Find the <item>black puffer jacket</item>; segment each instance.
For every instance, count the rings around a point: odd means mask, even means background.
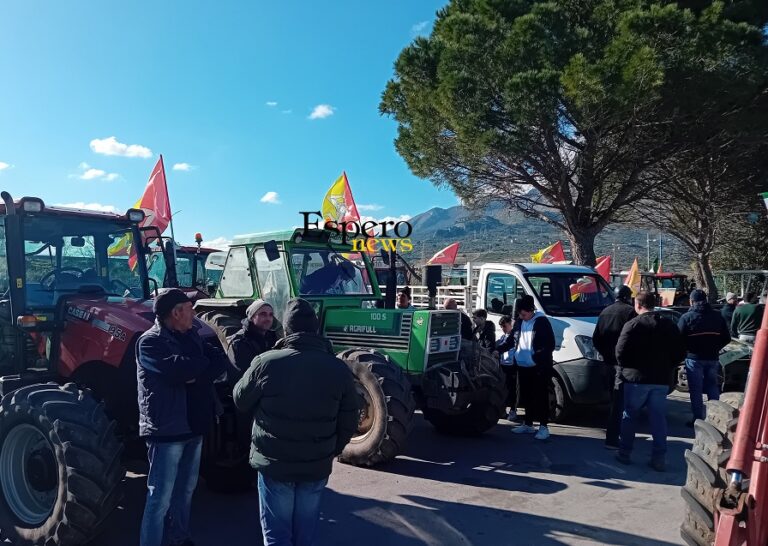
[[[615,349],[622,330],[625,324],[630,320],[637,316],[634,308],[630,305],[621,301],[617,301],[607,307],[600,313],[592,339],[595,348],[601,355],[605,363],[612,366],[616,365]]]
[[[236,407],[254,416],[250,462],[252,466],[272,479],[289,482],[317,481],[330,476],[333,458],[340,453],[356,431],[358,420],[358,399],[352,374],[344,362],[335,356],[328,341],[320,335],[302,332],[289,335],[279,340],[274,349],[257,356],[245,374],[235,386],[233,395]]]
[[[686,341],[687,351],[687,358],[703,360],[719,360],[719,351],[729,343],[731,339],[729,328],[722,316],[722,314],[712,309],[707,302],[697,302],[692,305],[688,312],[682,315],[678,322],[678,327]]]
[[[275,330],[268,330],[262,334],[254,327],[250,320],[246,318],[242,322],[242,326],[240,330],[228,338],[228,347],[227,352],[231,365],[228,375],[229,381],[233,384],[238,381],[249,367],[256,356],[264,352],[273,348],[278,338]]]
[[[673,321],[659,313],[647,312],[629,321],[623,328],[616,347],[616,356],[620,375],[625,382],[658,385],[667,385],[671,384],[674,371],[685,357],[685,341],[678,328]]]

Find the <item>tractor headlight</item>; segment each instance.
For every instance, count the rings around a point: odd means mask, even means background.
[[[591,360],[603,360],[602,356],[594,347],[592,337],[588,336],[579,335],[575,337],[575,342],[584,357]]]

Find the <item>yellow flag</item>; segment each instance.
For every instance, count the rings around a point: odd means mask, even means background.
[[[641,284],[641,278],[639,270],[639,265],[636,257],[625,280],[624,285],[629,286],[632,291],[632,297],[635,297],[640,290]]]
[[[345,171],[341,176],[335,181],[326,194],[322,206],[322,212],[324,219],[339,223],[347,221],[354,222],[360,222],[360,217],[356,205],[352,196],[351,190]]]

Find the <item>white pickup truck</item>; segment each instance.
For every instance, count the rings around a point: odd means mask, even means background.
[[[498,337],[502,334],[498,321],[503,314],[511,314],[512,305],[515,299],[525,294],[533,296],[537,309],[545,313],[553,328],[556,340],[554,359],[553,395],[551,401],[553,417],[560,420],[574,404],[596,404],[607,402],[609,398],[607,368],[592,345],[592,337],[598,316],[603,309],[614,301],[613,291],[605,280],[591,268],[583,266],[548,264],[520,264],[488,263],[480,267],[475,293],[469,301],[474,301],[473,309],[486,309],[489,319],[496,325]]]
[[[553,417],[560,421],[574,405],[590,405],[609,402],[608,369],[592,345],[592,337],[598,316],[603,309],[614,301],[614,294],[607,282],[591,268],[583,266],[552,264],[528,264],[488,263],[478,267],[467,264],[468,271],[472,271],[470,286],[442,286],[438,288],[437,304],[440,308],[447,298],[454,298],[469,314],[476,309],[485,309],[496,328],[498,338],[502,333],[498,321],[503,314],[511,314],[514,300],[525,294],[533,296],[537,308],[546,314],[552,325],[556,338],[556,349],[553,356],[555,361],[551,405]],[[413,303],[416,307],[427,306],[427,287],[412,287]]]

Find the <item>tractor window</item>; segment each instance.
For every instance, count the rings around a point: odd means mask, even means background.
[[[503,314],[505,310],[511,313],[511,309],[504,309],[505,306],[513,306],[515,299],[522,296],[524,292],[521,286],[514,275],[507,273],[490,273],[488,277],[487,286],[485,297],[485,308],[487,312],[498,314]]]
[[[165,260],[162,252],[158,251],[156,252],[148,253],[148,264],[147,268],[149,277],[153,279],[157,282],[158,287],[165,287],[165,277],[167,269]]]
[[[300,295],[366,295],[374,293],[364,265],[357,265],[332,249],[297,249],[292,252],[290,263],[299,286]]]
[[[258,249],[254,254],[258,281],[260,290],[260,297],[270,304],[277,319],[282,321],[282,314],[286,304],[290,296],[290,282],[284,262],[282,258],[271,262],[267,257],[265,249]]]
[[[176,261],[177,279],[179,287],[192,287],[192,265],[193,258],[189,256],[176,255]]]
[[[254,292],[246,247],[237,247],[230,249],[224,268],[220,285],[220,289],[224,297],[252,297]]]

